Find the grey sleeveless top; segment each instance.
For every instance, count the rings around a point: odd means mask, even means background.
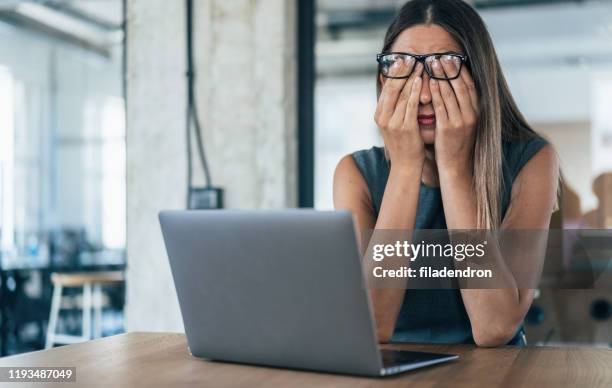
[[[397,319],[392,341],[397,342],[441,343],[474,343],[470,323],[459,289],[417,289],[407,290]],[[502,165],[503,175],[502,204],[502,217],[504,216],[510,203],[512,185],[523,166],[540,150],[548,143],[538,136],[527,139],[504,141]],[[389,167],[382,147],[373,147],[369,149],[357,151],[352,154],[354,160],[368,186],[376,216],[379,212],[389,172]],[[420,190],[415,229],[447,229],[440,188],[421,185]],[[508,344],[519,345],[524,344],[522,326]]]

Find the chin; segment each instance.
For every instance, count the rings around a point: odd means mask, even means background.
[[[420,129],[420,133],[423,141],[425,145],[433,145],[435,140],[435,132],[434,128],[429,128],[425,127],[425,128],[421,127]]]

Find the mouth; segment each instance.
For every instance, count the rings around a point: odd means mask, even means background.
[[[431,126],[435,124],[435,115],[431,114],[432,115],[419,115],[417,119],[419,124],[419,125],[426,126]]]

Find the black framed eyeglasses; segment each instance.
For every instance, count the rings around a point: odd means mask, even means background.
[[[452,80],[459,77],[463,64],[467,62],[467,56],[451,52],[441,53],[435,53],[424,55],[417,55],[401,52],[390,52],[377,54],[377,61],[379,65],[379,71],[384,77],[394,79],[406,79],[411,75],[415,68],[417,63],[420,62],[424,65],[424,69],[430,78],[441,80]],[[447,60],[454,64],[454,71],[445,71],[443,76],[435,76],[432,67],[434,60]]]

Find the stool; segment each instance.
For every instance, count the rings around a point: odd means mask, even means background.
[[[50,348],[57,344],[67,344],[81,342],[92,339],[91,322],[92,308],[94,313],[93,330],[93,338],[101,338],[102,292],[101,288],[102,284],[116,284],[124,281],[123,271],[108,271],[106,272],[70,273],[51,273],[51,280],[54,286],[49,321],[47,329],[45,348]],[[77,287],[82,287],[82,336],[59,334],[56,333],[57,323],[61,306],[63,288],[74,288]]]

